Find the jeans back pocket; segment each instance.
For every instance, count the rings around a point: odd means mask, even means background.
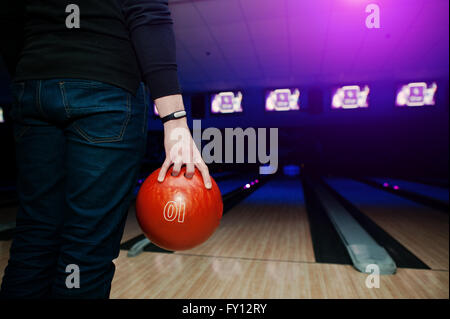
[[[71,123],[70,127],[87,141],[93,143],[116,142],[122,140],[126,128],[131,115],[130,106],[130,97],[129,93],[122,89],[111,85],[95,81],[81,80],[68,80],[59,83],[63,102],[66,114]]]

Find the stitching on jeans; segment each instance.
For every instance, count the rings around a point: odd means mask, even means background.
[[[127,117],[118,136],[109,138],[93,138],[91,137],[85,132],[75,123],[73,125],[77,132],[81,135],[88,141],[94,144],[102,143],[107,142],[117,142],[122,141],[125,130],[128,125],[131,116],[130,103],[130,95],[131,94],[127,93]]]
[[[130,117],[130,98],[128,93],[127,96],[127,117],[118,136],[107,138],[93,138],[90,136],[81,128],[75,123],[73,123],[73,126],[77,132],[89,142],[94,144],[106,142],[117,142],[123,140],[124,131],[128,124]],[[67,97],[67,93],[65,87],[65,82],[63,81],[59,83],[64,106],[66,113],[69,118],[71,114]],[[95,85],[87,85],[83,82],[69,82],[72,83],[76,83],[77,85],[84,84],[83,88],[88,88],[95,87]],[[95,109],[100,109],[105,108],[102,106],[94,106],[89,108],[90,110]],[[100,85],[97,86],[100,87]]]
[[[36,104],[39,111],[44,118],[48,118],[46,114],[44,112],[41,105],[41,89],[42,81],[40,80],[38,80],[36,87]]]
[[[115,87],[115,86],[107,84],[108,83],[97,83],[93,81],[85,80],[87,81],[76,81],[68,80],[67,83],[75,86],[79,88],[96,88],[108,86]],[[66,83],[66,81],[63,81],[59,83]]]
[[[63,82],[59,82],[60,92],[61,92],[63,104],[65,109],[67,118],[70,118],[70,109],[68,107],[68,103],[66,95],[65,86],[64,87],[65,82],[61,81]]]
[[[67,94],[64,81],[60,82],[59,83],[60,89],[62,97],[63,103],[66,113],[66,114],[69,119],[71,114],[70,107],[67,97]],[[95,87],[100,87],[100,85],[89,85],[83,82],[70,82],[70,84],[77,84],[77,87],[87,89]],[[104,107],[102,106],[91,106],[93,107],[89,107],[89,109],[101,109]]]

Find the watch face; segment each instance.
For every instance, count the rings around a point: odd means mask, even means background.
[[[181,117],[186,115],[186,113],[183,109],[183,111],[178,111],[174,113],[174,117],[177,118]]]

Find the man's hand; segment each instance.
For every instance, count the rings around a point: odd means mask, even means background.
[[[208,168],[201,157],[200,153],[195,144],[187,124],[186,118],[181,118],[164,123],[164,142],[166,158],[161,168],[158,178],[159,183],[163,181],[170,166],[173,165],[172,176],[178,176],[183,165],[186,165],[186,172],[185,177],[192,178],[195,172],[195,166],[200,171],[206,188],[210,189],[212,186]],[[185,109],[183,108],[181,95],[174,95],[156,99],[155,103],[161,118],[173,112]]]

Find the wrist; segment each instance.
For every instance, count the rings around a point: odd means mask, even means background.
[[[179,127],[187,127],[187,121],[186,117],[182,117],[184,118],[175,119],[168,121],[164,123],[163,124],[164,128],[167,129]]]
[[[161,118],[162,118],[174,112],[180,111],[184,110],[184,107],[182,98],[181,94],[176,94],[178,95],[172,95],[159,98],[154,100],[155,105]]]
[[[162,123],[164,124],[170,121],[176,120],[178,119],[185,118],[187,115],[185,110],[181,110],[183,111],[178,111],[174,112],[162,117],[161,118]]]

